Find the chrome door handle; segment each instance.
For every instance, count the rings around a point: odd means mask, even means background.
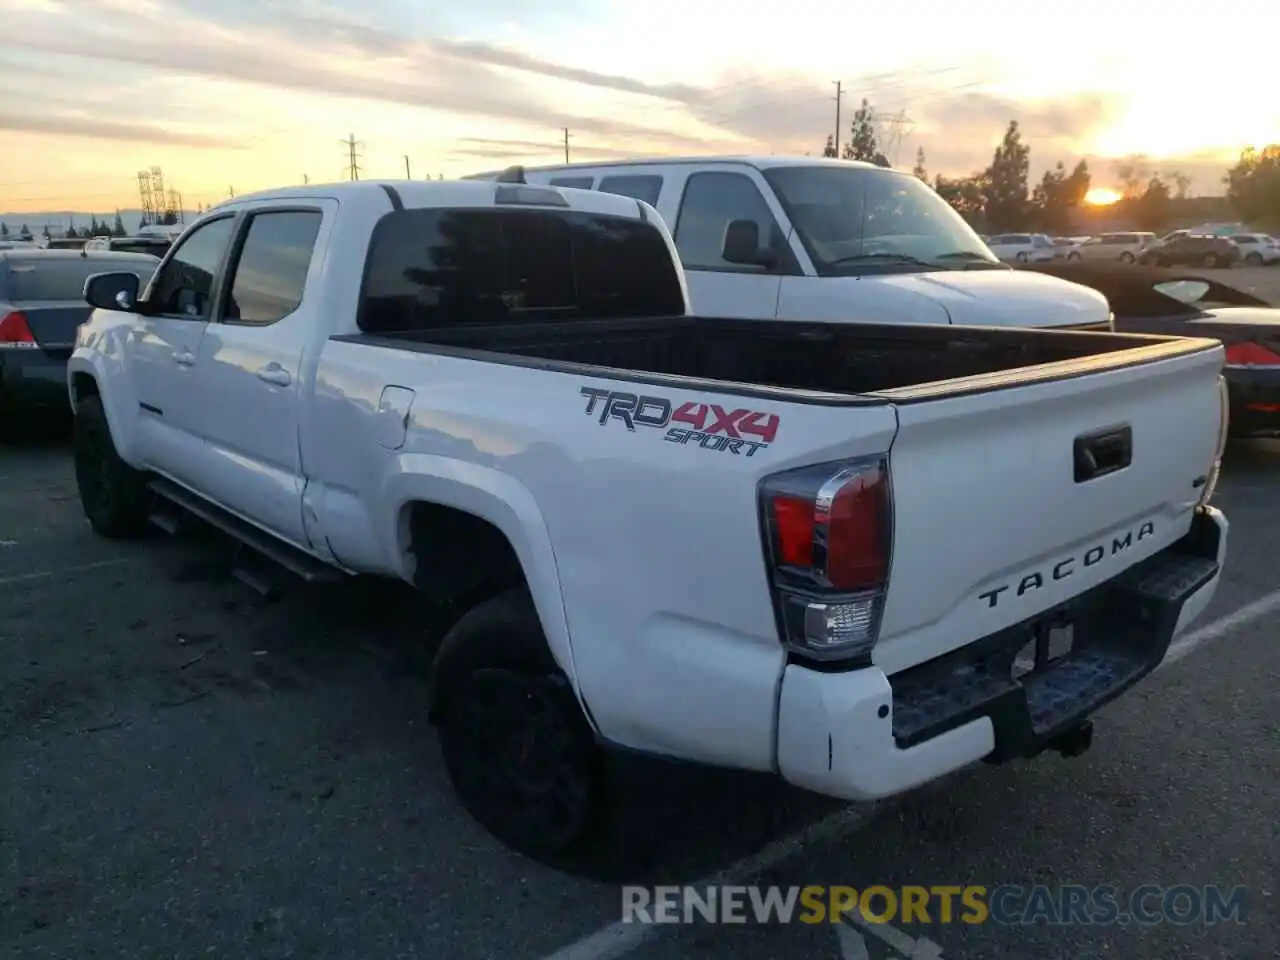
[[[282,367],[275,363],[271,363],[257,371],[258,378],[263,381],[278,386],[288,386],[291,382],[291,378],[288,372]]]
[[[189,366],[193,365],[196,359],[194,353],[184,350],[174,351],[172,356],[174,361],[179,364],[185,366]]]

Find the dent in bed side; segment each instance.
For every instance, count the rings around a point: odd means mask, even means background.
[[[430,454],[405,453],[392,459],[378,497],[378,540],[392,552],[386,560],[406,582],[413,582],[414,561],[409,552],[408,529],[403,517],[413,502],[424,502],[459,509],[489,522],[506,536],[520,562],[551,653],[581,699],[556,561],[547,525],[531,492],[512,476],[479,464]]]

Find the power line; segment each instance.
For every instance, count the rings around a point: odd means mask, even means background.
[[[361,168],[358,161],[360,155],[357,151],[358,146],[363,146],[362,141],[357,141],[354,134],[350,134],[348,138],[339,141],[347,147],[348,157],[348,176],[351,181],[359,180],[360,176]]]

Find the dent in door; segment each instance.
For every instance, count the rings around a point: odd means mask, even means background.
[[[375,422],[375,435],[380,445],[387,449],[394,450],[400,449],[404,444],[412,405],[416,395],[412,389],[396,386],[388,386],[383,389],[379,402]]]

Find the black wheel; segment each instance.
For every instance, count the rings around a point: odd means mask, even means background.
[[[594,738],[569,683],[550,658],[533,605],[524,590],[507,592],[476,607],[462,618],[443,641],[433,677],[433,713],[437,717],[445,763],[457,794],[469,814],[495,837],[512,849],[540,860],[560,858],[576,852],[603,822],[603,766]]]
[[[1077,252],[1073,252],[1067,255],[1067,261],[1079,261],[1082,259],[1081,255]]]
[[[1028,259],[1028,256],[1026,252],[1018,252],[1015,257],[1016,262],[1021,263],[1026,263]]]
[[[1133,254],[1127,251],[1120,254],[1119,261],[1126,264],[1132,264],[1135,262],[1135,258]]]
[[[1250,252],[1245,258],[1245,262],[1251,266],[1259,266],[1263,264],[1262,256],[1256,252]]]
[[[1205,268],[1212,269],[1218,267],[1220,262],[1217,254],[1213,253],[1207,253],[1203,259],[1203,265]]]
[[[73,426],[73,455],[76,480],[84,512],[94,532],[106,538],[121,539],[139,536],[147,529],[147,492],[143,475],[121,460],[114,445],[100,398],[91,395],[78,403]]]

